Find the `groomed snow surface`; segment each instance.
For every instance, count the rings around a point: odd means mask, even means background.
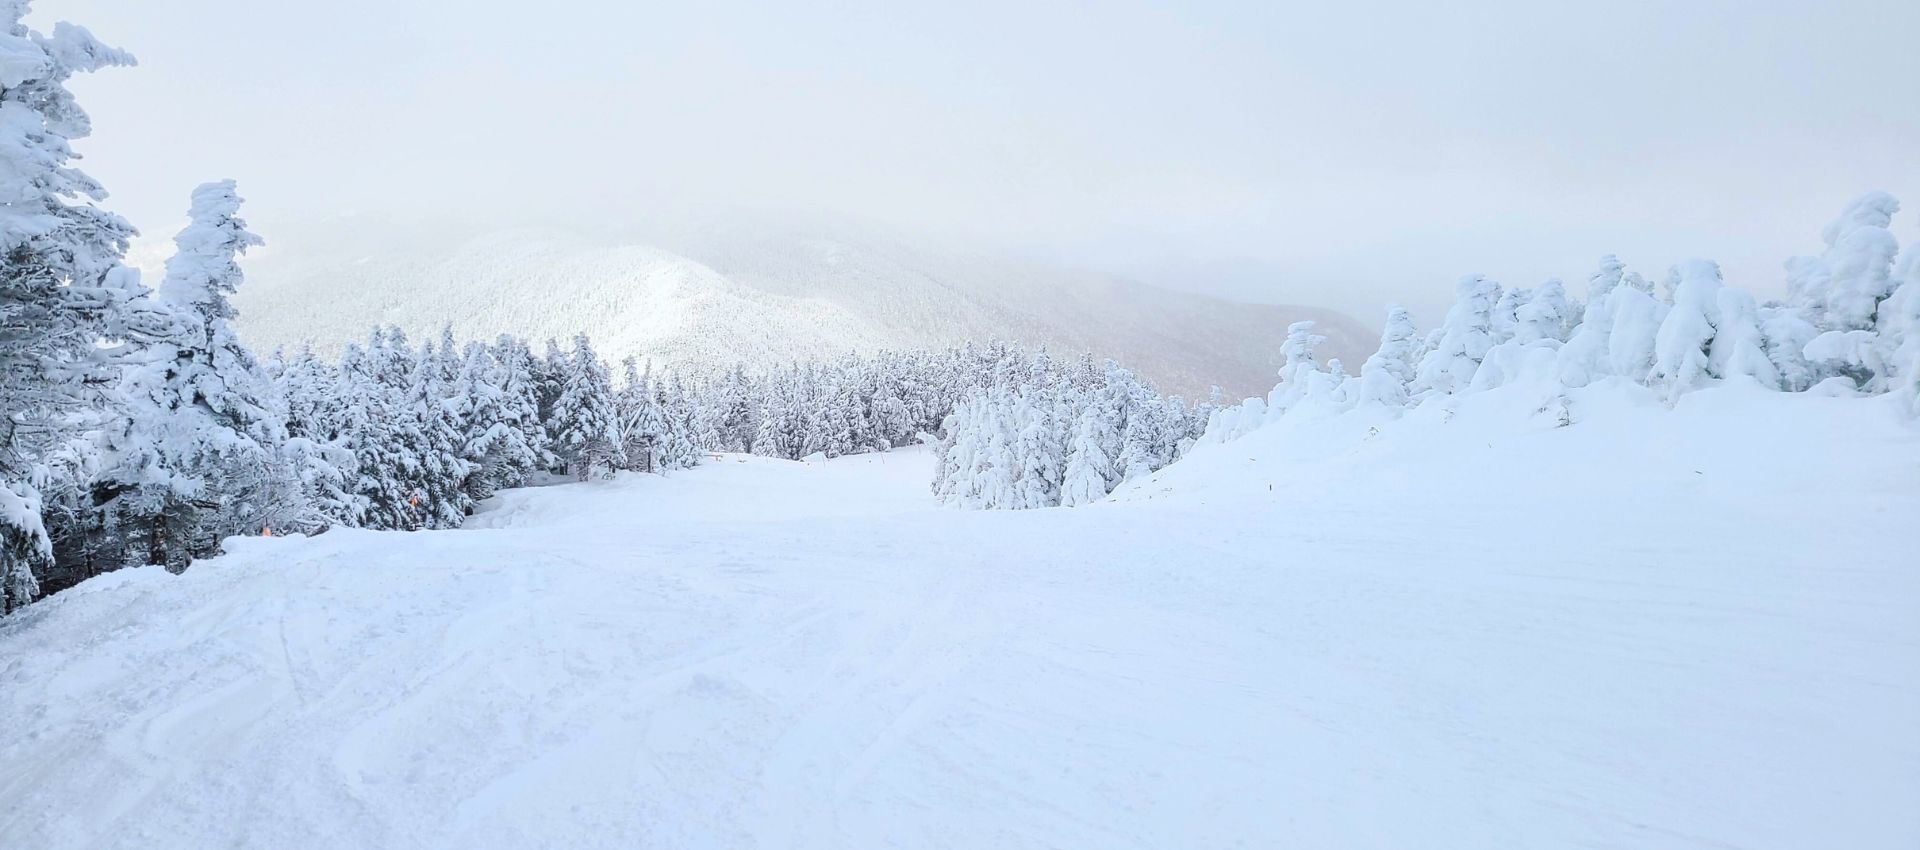
[[[1090,508],[1011,512],[941,512],[930,505],[928,455],[906,452],[807,464],[731,456],[688,473],[509,491],[458,532],[333,532],[314,539],[246,539],[182,575],[125,570],[53,597],[0,624],[0,844],[23,848],[721,847],[1920,848],[1920,432],[1887,401],[1708,389],[1667,410],[1636,390],[1600,386],[1573,394],[1571,428],[1519,393],[1496,390],[1385,422],[1301,416],[1210,447]]]

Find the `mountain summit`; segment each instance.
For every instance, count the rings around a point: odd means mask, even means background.
[[[615,359],[629,355],[695,371],[741,363],[766,365],[845,352],[941,346],[996,338],[1049,347],[1057,358],[1089,352],[1127,364],[1168,391],[1203,397],[1215,383],[1232,395],[1259,394],[1271,386],[1287,324],[1313,318],[1328,337],[1327,352],[1356,365],[1377,334],[1342,313],[1307,307],[1244,304],[1163,289],[1099,273],[928,247],[889,237],[752,225],[692,226],[643,238],[549,228],[426,234],[357,226],[347,218],[285,236],[248,261],[249,283],[238,300],[241,334],[260,348],[308,343],[325,352],[360,338],[375,324],[397,324],[418,337],[449,324],[462,339],[512,333],[536,340],[587,332],[602,352]]]

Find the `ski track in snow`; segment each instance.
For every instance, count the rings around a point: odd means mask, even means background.
[[[231,553],[173,577],[151,568],[109,575],[33,607],[0,627],[0,832],[18,847],[1429,847],[1914,848],[1920,837],[1920,564],[1899,519],[1920,513],[1920,440],[1854,401],[1774,398],[1736,418],[1714,407],[1762,404],[1706,393],[1677,412],[1623,412],[1569,429],[1509,428],[1488,438],[1457,422],[1433,440],[1249,439],[1208,448],[1095,508],[1007,513],[939,512],[926,494],[929,456],[916,451],[808,464],[731,457],[688,473],[507,492],[461,531],[406,534],[340,530],[312,539],[234,540]]]

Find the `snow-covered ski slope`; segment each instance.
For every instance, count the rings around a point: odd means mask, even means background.
[[[644,477],[507,492],[462,531],[237,541],[232,553],[174,577],[153,568],[113,574],[47,600],[0,625],[0,834],[16,847],[709,847],[1920,848],[1920,466],[1920,433],[1885,400],[1702,390],[1669,411],[1632,391],[1602,387],[1573,393],[1569,428],[1504,389],[1467,397],[1451,416],[1431,404],[1393,422],[1299,417],[1194,454],[1096,507],[1019,512],[935,511],[924,489],[931,459],[917,451],[806,464],[733,457],[668,479]]]

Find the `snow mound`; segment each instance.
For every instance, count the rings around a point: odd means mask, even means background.
[[[1421,510],[1434,503],[1481,503],[1531,511],[1526,505],[1592,503],[1591,511],[1615,510],[1623,503],[1657,504],[1656,493],[1696,500],[1693,514],[1751,517],[1755,511],[1785,519],[1806,508],[1806,495],[1835,481],[1845,482],[1849,503],[1877,513],[1876,499],[1912,499],[1920,476],[1920,425],[1903,413],[1897,398],[1815,393],[1775,393],[1732,383],[1688,394],[1671,408],[1652,390],[1618,378],[1576,390],[1534,382],[1436,400],[1402,412],[1365,404],[1348,410],[1304,404],[1243,436],[1220,443],[1201,443],[1174,465],[1116,490],[1113,500],[1327,501]]]

